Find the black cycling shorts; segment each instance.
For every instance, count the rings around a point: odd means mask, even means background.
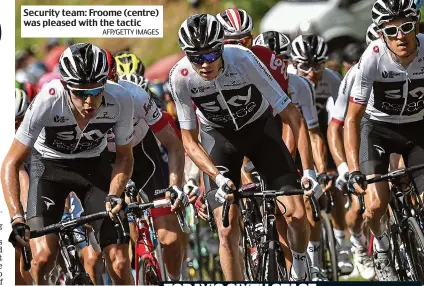
[[[111,180],[111,166],[103,153],[100,157],[88,158],[64,159],[50,159],[42,158],[40,154],[34,148],[31,156],[30,173],[30,180],[27,210],[28,224],[31,229],[38,229],[59,222],[63,216],[65,201],[72,190],[81,200],[86,215],[98,212],[105,211],[105,199],[108,194]],[[111,219],[103,219],[95,221],[89,224],[94,228],[100,246],[103,248],[110,245],[119,243],[118,234]],[[123,221],[125,229],[129,230],[128,222],[126,218]]]
[[[300,189],[300,180],[293,161],[287,148],[282,139],[281,119],[273,116],[268,110],[259,119],[237,131],[211,127],[202,125],[200,132],[202,145],[215,165],[220,171],[222,175],[232,180],[236,186],[240,186],[241,174],[241,168],[244,156],[248,157],[252,162],[259,173],[266,183],[268,189],[280,190],[289,189]],[[208,202],[212,209],[218,208],[222,205],[214,199],[217,187],[214,180],[209,179],[208,175],[204,175],[204,179],[205,187],[208,192],[207,196]]]
[[[390,157],[390,153],[397,153],[402,155],[406,166],[409,167],[421,164],[424,164],[424,120],[411,123],[397,124],[393,124],[372,120],[366,115],[361,122],[361,138],[359,158],[360,160],[360,169],[365,175],[376,174],[385,174],[388,172]],[[419,191],[422,192],[424,188],[424,168],[412,173],[414,180]]]
[[[161,199],[165,197],[165,191],[169,185],[169,172],[165,167],[165,163],[162,158],[162,155],[155,137],[151,129],[149,129],[146,135],[140,143],[133,147],[134,167],[133,166],[132,180],[138,189],[142,189],[147,195],[150,201]],[[166,215],[171,213],[169,208],[159,208],[157,209],[151,209],[151,213],[153,217]],[[110,152],[112,164],[115,159],[115,153]]]

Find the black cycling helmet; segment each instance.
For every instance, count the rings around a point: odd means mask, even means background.
[[[362,55],[365,49],[363,45],[358,43],[352,43],[348,45],[343,49],[342,57],[343,61],[348,63],[351,64],[357,63]]]
[[[291,57],[294,62],[313,63],[321,63],[325,62],[328,58],[328,48],[327,44],[324,39],[320,36],[311,34],[304,35],[300,35],[293,40],[292,44],[292,48]]]
[[[109,69],[106,52],[93,44],[87,43],[77,43],[67,48],[62,54],[59,61],[59,72],[63,81],[69,84],[74,84],[78,85],[91,83],[106,82],[108,75]]]
[[[213,49],[218,47],[222,47],[223,43],[224,35],[224,29],[219,21],[214,16],[207,14],[195,14],[186,19],[181,25],[179,32],[179,45],[182,50],[186,52],[196,52],[203,49]]]
[[[281,33],[274,31],[269,31],[259,35],[254,39],[253,44],[254,45],[258,45],[263,46],[275,52],[276,54],[287,57],[289,58],[291,53],[291,44],[289,38],[285,35]]]
[[[409,17],[417,18],[418,21],[419,11],[417,11],[416,6],[413,0],[377,0],[374,4],[372,10],[372,20],[379,28],[384,23],[392,20],[396,18]]]

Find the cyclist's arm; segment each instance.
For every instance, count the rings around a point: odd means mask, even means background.
[[[347,162],[343,142],[343,127],[348,107],[349,101],[349,96],[351,92],[354,83],[357,66],[354,66],[348,71],[339,88],[338,95],[333,110],[331,114],[331,120],[328,127],[327,133],[327,137],[330,150],[332,156],[337,166],[340,166],[340,164]]]
[[[215,180],[216,176],[220,173],[201,144],[198,139],[198,130],[196,129],[190,130],[182,129],[182,136],[185,150],[194,163],[205,173],[212,179]]]
[[[292,131],[289,124],[283,123],[283,133],[282,138],[285,144],[293,159],[295,159],[297,147],[296,145],[296,141]]]
[[[121,101],[120,104],[121,108],[119,117],[113,128],[113,133],[115,134],[116,156],[115,163],[113,167],[109,192],[109,195],[115,195],[120,197],[128,181],[131,177],[134,163],[132,145],[132,140],[134,132],[133,124],[134,104],[133,97],[122,88],[124,93],[119,97]]]
[[[40,92],[38,96],[33,100],[28,108],[23,121],[16,133],[11,146],[3,162],[1,170],[1,177],[3,192],[10,216],[12,217],[18,214],[24,215],[24,211],[20,199],[21,192],[19,178],[19,169],[23,164],[31,152],[33,146],[38,137],[39,134],[46,125],[51,114],[52,105],[56,98],[56,97],[49,94],[48,89],[47,92]],[[24,220],[16,220],[18,222]]]
[[[215,180],[216,176],[220,173],[199,141],[198,137],[199,133],[197,119],[185,80],[185,76],[181,74],[178,64],[171,69],[169,79],[170,77],[170,91],[176,106],[177,116],[180,123],[183,145],[188,155],[197,166],[212,179]]]
[[[333,158],[337,166],[338,166],[344,162],[346,162],[346,155],[344,151],[343,140],[343,125],[335,122],[336,121],[331,121],[328,128],[327,133],[327,137],[330,151]]]
[[[314,169],[312,157],[312,152],[310,140],[308,135],[306,122],[302,115],[291,101],[287,95],[281,88],[266,68],[254,54],[249,50],[247,50],[248,54],[241,60],[241,64],[244,65],[247,76],[251,81],[260,91],[273,108],[274,115],[279,114],[282,122],[288,124],[292,130],[299,150],[302,162],[302,167],[305,169]]]
[[[5,200],[9,213],[11,218],[18,214],[24,215],[24,211],[20,199],[20,194],[19,169],[26,159],[31,152],[31,148],[22,143],[16,139],[14,139],[10,149],[5,158],[2,165],[1,171],[1,175],[2,187]],[[17,222],[24,222],[20,218]]]
[[[328,170],[326,165],[327,159],[327,151],[324,138],[318,127],[315,128],[311,129],[310,128],[309,133],[310,139],[311,141],[313,157],[314,161],[317,171],[319,174],[324,173]]]
[[[349,101],[350,101],[345,121],[344,136],[344,144],[349,170],[349,172],[358,171],[359,169],[359,158],[360,136],[360,122],[365,112],[368,101],[370,95],[377,70],[378,59],[377,58],[377,54],[371,44],[363,54],[356,68],[358,68],[355,78]]]
[[[176,134],[173,128],[168,124],[160,130],[154,134],[159,140],[166,148],[168,152],[169,179],[170,186],[176,185],[177,186],[182,186],[183,182],[184,170],[184,148],[180,139]],[[155,130],[154,128],[151,129]]]

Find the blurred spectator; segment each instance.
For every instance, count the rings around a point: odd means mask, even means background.
[[[197,14],[200,12],[198,12],[199,10],[198,9],[200,5],[200,2],[202,1],[198,0],[187,0],[192,7],[192,10],[193,14]]]
[[[16,68],[15,72],[16,72],[15,76],[18,81],[23,82],[28,82],[32,84],[37,84],[38,80],[43,74],[47,72],[47,68],[42,61],[38,60],[35,56],[33,49],[28,47],[25,50],[17,52],[15,58]]]
[[[364,45],[363,44],[355,43],[351,43],[344,48],[342,55],[343,64],[345,71],[347,71],[354,65],[358,62],[362,55],[365,49]]]
[[[45,47],[45,54],[47,54],[54,48],[60,45],[59,39],[57,38],[50,38],[47,43]]]
[[[61,79],[60,74],[57,72],[47,72],[49,73],[45,73],[42,77],[41,76],[38,82],[38,86],[37,87],[38,91],[40,91],[44,85],[45,84],[49,82],[54,79]]]
[[[58,45],[51,49],[45,57],[44,60],[44,62],[47,68],[48,72],[51,72],[56,70],[61,54],[66,50],[67,46],[62,45]]]
[[[325,67],[330,69],[341,74],[342,70],[341,67],[342,57],[340,54],[340,52],[332,52],[334,53],[330,53],[328,59],[325,64]]]

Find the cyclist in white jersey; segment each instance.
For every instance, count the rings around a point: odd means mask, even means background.
[[[168,114],[160,111],[153,99],[140,85],[126,79],[131,79],[143,85],[143,80],[137,80],[134,76],[121,75],[118,84],[126,88],[134,98],[134,126],[135,132],[133,141],[134,169],[131,180],[148,195],[150,201],[165,198],[165,193],[156,190],[166,190],[169,186],[174,189],[183,205],[187,206],[189,202],[188,194],[190,197],[190,202],[194,203],[201,190],[196,186],[189,188],[190,183],[183,187],[184,163],[184,148],[181,141],[172,125],[173,121],[172,117]],[[151,212],[159,240],[163,246],[163,257],[170,280],[175,281],[180,280],[182,264],[185,254],[187,239],[186,234],[182,232],[176,216],[172,213],[170,208],[161,208]],[[165,146],[168,152],[169,176],[165,171],[158,144],[155,137]],[[114,138],[108,138],[109,151],[115,152]],[[177,201],[171,210],[174,211],[177,206]],[[132,235],[136,235],[134,227]]]
[[[348,107],[349,99],[354,81],[357,74],[357,64],[354,64],[347,72],[340,86],[337,99],[330,115],[331,119],[327,132],[328,141],[331,153],[337,166],[338,173],[338,177],[335,183],[336,187],[340,190],[344,190],[346,186],[348,171],[349,171],[343,144],[343,126]],[[350,238],[351,243],[355,269],[358,270],[356,274],[360,274],[365,280],[372,280],[375,276],[374,266],[372,259],[368,256],[366,247],[362,240],[362,225],[363,221],[362,214],[358,213],[360,205],[356,196],[352,196],[352,204],[349,210],[346,214],[346,223],[351,235]],[[379,37],[376,26],[372,23],[367,30],[366,39],[367,44],[375,40]],[[361,54],[352,60],[359,63]]]
[[[424,36],[418,33],[419,14],[412,0],[379,0],[374,3],[372,11],[372,18],[382,35],[368,46],[356,68],[357,74],[351,93],[350,102],[346,116],[344,133],[346,154],[350,173],[348,184],[353,187],[357,193],[363,193],[367,187],[365,183],[366,175],[372,176],[386,173],[389,165],[389,154],[394,153],[402,154],[406,167],[424,163],[424,138],[421,133],[416,130],[424,130],[424,101],[421,97],[424,93],[424,75],[423,68],[424,48],[421,44],[424,40]],[[374,261],[376,273],[380,280],[398,280],[391,257],[389,240],[385,232],[386,224],[379,221],[387,210],[389,189],[387,181],[369,186],[365,196],[370,198],[371,203],[367,205],[363,218],[374,235]],[[417,171],[412,174],[418,191],[422,192],[424,185],[424,171]]]
[[[74,191],[84,202],[84,207],[87,214],[107,210],[113,214],[118,212],[122,205],[119,199],[132,172],[133,162],[131,143],[132,135],[133,100],[124,88],[107,80],[108,68],[106,55],[99,47],[86,43],[80,43],[71,46],[62,53],[59,64],[62,81],[56,79],[45,85],[29,107],[2,166],[2,185],[12,224],[11,243],[17,247],[28,246],[30,228],[37,229],[60,221],[63,213],[65,201],[70,191]],[[111,278],[115,284],[133,285],[128,254],[128,240],[120,240],[112,219],[104,219],[92,223],[105,256]],[[51,234],[30,241],[33,259],[31,272],[35,284],[44,284],[55,262],[58,239],[57,235]],[[16,175],[20,166],[31,151],[30,181],[26,223],[19,199],[19,181]],[[106,132],[112,128],[116,137],[117,149],[117,161],[113,169],[101,154],[106,147]],[[122,224],[128,230],[128,223],[125,217]]]
[[[248,49],[235,45],[223,45],[224,29],[214,16],[206,14],[196,14],[184,21],[179,30],[179,45],[186,54],[170,71],[170,85],[182,131],[183,142],[189,156],[205,174],[205,186],[209,189],[218,187],[218,191],[207,193],[207,199],[212,208],[220,237],[220,260],[226,280],[243,280],[238,247],[240,225],[234,203],[230,209],[230,227],[224,228],[222,224],[222,204],[226,198],[231,200],[232,196],[223,191],[228,188],[234,190],[240,181],[240,170],[244,156],[248,157],[267,181],[268,188],[285,189],[299,189],[298,175],[292,159],[281,138],[281,125],[276,120],[268,107],[272,106],[274,114],[280,114],[281,119],[290,125],[297,139],[304,166],[304,176],[301,181],[309,180],[313,185],[313,191],[307,193],[319,197],[322,190],[316,180],[316,175],[313,170],[312,155],[306,124],[302,116],[257,57]],[[298,205],[292,198],[282,198],[287,208],[286,217],[289,227],[289,236],[298,243],[296,251],[292,249],[292,254],[304,258],[295,260],[290,272],[291,280],[306,279],[305,257],[306,243],[300,246],[300,242],[307,240],[308,232],[304,205],[302,199]],[[197,107],[197,114],[200,119],[201,146],[198,140],[197,120],[192,101]]]
[[[292,58],[294,66],[297,70],[297,74],[305,77],[312,81],[315,86],[316,103],[318,112],[319,125],[322,132],[326,139],[329,112],[332,110],[338,91],[341,81],[341,76],[337,73],[329,69],[325,68],[325,62],[328,58],[328,48],[326,43],[322,37],[316,35],[309,34],[305,35],[301,35],[294,39],[292,43]],[[331,211],[331,216],[334,234],[337,241],[336,247],[338,254],[338,266],[341,270],[342,274],[350,274],[353,270],[353,265],[349,258],[347,247],[345,241],[345,233],[346,225],[344,217],[345,211],[342,193],[335,188],[329,188],[334,198],[335,205]],[[320,244],[320,222],[315,222],[311,221],[312,228],[311,235],[311,247],[308,247],[309,253],[313,266],[313,273],[319,276],[321,275],[320,267],[318,257],[318,251]],[[326,147],[324,150],[327,164],[326,168],[329,173],[335,173],[336,167],[334,162],[331,156],[328,152],[328,142],[326,141]]]

